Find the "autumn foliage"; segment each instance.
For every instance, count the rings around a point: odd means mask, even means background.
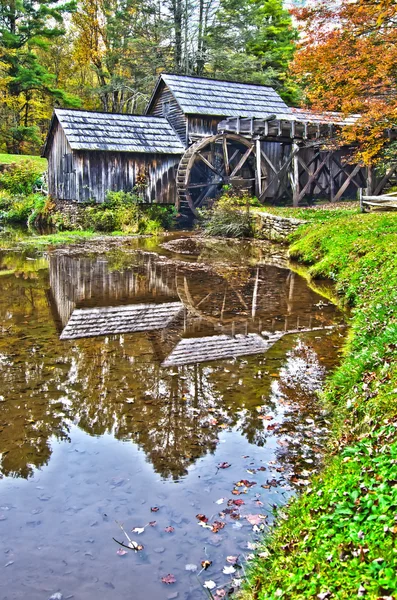
[[[346,143],[358,143],[357,158],[368,164],[377,160],[388,143],[387,130],[397,122],[397,3],[393,0],[337,0],[333,1],[322,1],[294,11],[302,30],[301,43],[292,67],[293,72],[303,87],[307,104],[315,109],[322,110],[341,111],[345,114],[361,114],[355,125],[344,129],[341,140]]]

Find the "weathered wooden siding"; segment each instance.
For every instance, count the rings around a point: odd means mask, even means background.
[[[187,115],[187,133],[189,142],[194,141],[200,136],[207,135],[213,135],[217,133],[217,129],[218,123],[224,118],[220,117],[216,117],[197,115]]]
[[[261,142],[261,150],[268,158],[273,165],[278,169],[280,169],[282,165],[288,158],[291,152],[291,144],[282,144],[278,142]],[[281,173],[280,177],[276,178],[274,173],[267,164],[266,166],[267,170],[267,180],[266,185],[269,185],[266,194],[266,199],[273,199],[277,198],[280,187],[279,179],[281,178],[286,187],[288,184],[288,177],[287,172]]]
[[[180,159],[180,155],[153,154],[113,152],[85,151],[74,151],[74,159],[77,187],[75,199],[81,202],[91,200],[98,202],[104,202],[107,191],[132,191],[137,181],[138,174],[146,174],[148,185],[142,193],[142,200],[149,203],[174,204],[176,199],[176,170]]]
[[[184,145],[188,144],[187,143],[186,131],[187,127],[187,118],[181,109],[167,86],[163,82],[160,86],[156,96],[148,113],[152,115],[166,118],[175,131],[176,131]]]
[[[61,126],[57,121],[54,126],[53,135],[48,156],[48,186],[50,197],[66,200],[72,200],[77,199],[76,177],[73,153],[68,142]]]

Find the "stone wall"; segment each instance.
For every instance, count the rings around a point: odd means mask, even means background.
[[[299,226],[306,223],[306,221],[299,219],[279,216],[269,213],[253,210],[251,214],[254,220],[255,234],[256,237],[273,241],[282,242],[287,242],[289,235],[293,233]]]
[[[76,201],[66,200],[60,200],[58,199],[54,201],[56,211],[60,212],[64,216],[68,223],[68,226],[71,225],[74,227],[78,227],[81,223],[83,214],[86,207],[80,203]]]

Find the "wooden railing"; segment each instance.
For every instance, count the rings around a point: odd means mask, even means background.
[[[376,196],[374,195],[364,195],[364,190],[360,188],[359,192],[360,206],[361,212],[365,212],[372,207],[382,208],[385,209],[389,208],[393,209],[397,209],[397,191],[389,193]]]

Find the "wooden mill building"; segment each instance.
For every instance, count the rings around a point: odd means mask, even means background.
[[[82,202],[92,200],[103,202],[108,191],[132,191],[138,184],[143,202],[152,203],[175,204],[194,212],[208,200],[215,197],[225,184],[248,190],[264,202],[289,201],[296,205],[307,199],[321,198],[332,200],[356,197],[358,188],[366,187],[373,194],[380,194],[388,181],[387,176],[377,181],[371,172],[359,165],[351,165],[346,159],[351,152],[351,148],[325,149],[335,137],[338,129],[352,123],[354,118],[345,120],[336,114],[320,114],[288,107],[272,87],[169,74],[162,74],[159,78],[144,115],[113,114],[78,110],[55,109],[43,153],[48,160],[49,194],[57,201]]]

